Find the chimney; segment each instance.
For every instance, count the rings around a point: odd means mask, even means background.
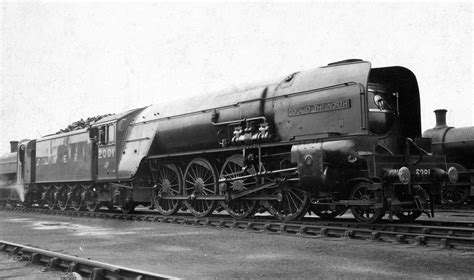
[[[447,127],[446,120],[446,114],[447,110],[445,109],[439,109],[434,111],[436,118],[436,125],[435,127],[436,129],[443,128]]]
[[[10,141],[11,153],[13,153],[17,152],[18,148],[18,143],[20,142],[16,141]]]

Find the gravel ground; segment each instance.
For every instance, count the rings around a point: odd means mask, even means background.
[[[44,267],[33,265],[23,262],[19,261],[14,257],[4,253],[0,253],[0,279],[19,280],[42,280],[66,278],[68,274],[57,271],[43,271]]]
[[[292,236],[252,233],[223,229],[204,228],[156,223],[53,216],[0,211],[0,239],[7,241],[65,253],[122,266],[189,279],[224,279],[247,278],[272,279],[325,279],[329,278],[348,279],[414,279],[457,278],[466,279],[474,277],[474,251],[451,250],[410,245],[398,245],[386,243],[336,238],[303,238]],[[446,216],[448,220],[455,218]]]

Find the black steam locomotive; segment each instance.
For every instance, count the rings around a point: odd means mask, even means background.
[[[424,212],[433,216],[433,205],[440,195],[440,186],[448,180],[453,183],[457,180],[457,168],[447,168],[445,157],[430,154],[430,139],[421,138],[420,105],[417,82],[413,73],[404,67],[371,68],[369,61],[347,60],[312,70],[297,72],[267,85],[191,98],[180,103],[163,103],[106,117],[83,129],[19,142],[17,152],[0,159],[0,174],[25,189],[25,206],[40,205],[54,208],[79,210],[84,207],[93,212],[102,206],[119,207],[127,214],[138,205],[150,206],[165,216],[186,208],[195,216],[206,216],[216,210],[225,210],[234,218],[246,218],[259,211],[267,211],[277,218],[286,221],[299,218],[311,211],[324,218],[339,216],[349,208],[359,222],[375,222],[388,213],[404,220],[414,220]]]
[[[446,109],[435,110],[436,120],[436,124],[434,128],[428,130],[423,133],[424,137],[432,138],[432,150],[434,154],[447,155],[448,165],[456,167],[459,172],[459,179],[457,183],[453,184],[448,184],[442,188],[441,195],[442,203],[448,205],[457,205],[462,204],[468,201],[470,197],[474,196],[474,127],[467,127],[455,128],[447,125],[446,120]]]

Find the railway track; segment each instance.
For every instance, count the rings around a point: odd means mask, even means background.
[[[455,205],[440,205],[434,208],[437,210],[448,210],[446,211],[453,210],[474,210],[474,201],[469,201],[466,203]]]
[[[474,222],[466,222],[420,221],[410,224],[395,222],[391,223],[361,224],[348,219],[336,219],[330,221],[312,218],[304,218],[303,220],[286,223],[264,217],[258,217],[251,219],[237,220],[217,215],[202,218],[181,215],[165,216],[152,213],[129,214],[105,212],[67,211],[52,210],[39,208],[7,207],[0,207],[1,210],[29,213],[105,219],[132,220],[136,221],[165,223],[189,226],[206,227],[224,229],[239,230],[257,233],[276,234],[282,234],[310,238],[340,237],[375,241],[390,242],[396,244],[408,244],[424,246],[438,246],[442,248],[450,248],[474,250]]]
[[[60,279],[79,279],[73,275],[78,274],[83,277],[93,280],[114,279],[148,279],[152,280],[171,279],[179,279],[169,276],[137,270],[95,261],[50,251],[40,249],[24,245],[22,245],[0,240],[0,252],[16,256],[17,261],[28,264],[42,265],[47,270],[59,270],[67,273]]]

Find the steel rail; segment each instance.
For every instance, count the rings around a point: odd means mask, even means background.
[[[8,253],[19,256],[21,260],[29,263],[46,266],[46,270],[55,269],[71,273],[75,272],[92,280],[115,279],[139,279],[143,280],[148,279],[152,280],[171,279],[180,279],[175,277],[132,269],[91,260],[45,250],[41,249],[0,240],[0,252]]]
[[[467,248],[474,249],[474,223],[447,222],[447,226],[443,226],[441,221],[422,221],[417,224],[396,223],[364,224],[349,221],[345,219],[329,221],[316,219],[309,221],[307,217],[302,221],[297,221],[286,223],[266,218],[257,218],[241,220],[237,220],[227,217],[220,217],[216,215],[208,217],[200,217],[176,215],[170,216],[164,216],[157,214],[130,214],[103,212],[65,211],[16,207],[8,210],[20,212],[70,216],[75,217],[88,217],[106,219],[117,219],[150,222],[157,222],[173,224],[215,228],[224,228],[236,230],[240,230],[257,233],[284,234],[313,238],[328,237],[344,237],[358,239],[393,242],[402,244],[431,245],[436,244],[444,248]]]
[[[474,222],[450,221],[426,220],[417,220],[412,223],[407,224],[396,220],[390,223],[363,224],[358,222],[354,222],[354,219],[344,218],[340,217],[333,220],[325,220],[318,218],[310,217],[306,217],[299,221],[294,221],[291,223],[305,224],[303,225],[322,224],[328,226],[338,226],[342,225],[348,227],[391,227],[396,226],[400,228],[407,227],[410,229],[414,229],[418,228],[426,231],[427,226],[436,229],[436,227],[444,227],[448,230],[457,230],[470,229],[474,230]],[[164,216],[154,212],[143,214],[138,213],[134,214],[124,214],[120,212],[104,212],[100,211],[91,213],[86,211],[70,211],[52,210],[44,208],[35,208],[15,207],[10,209],[11,211],[22,212],[27,212],[78,217],[90,217],[110,219],[147,220],[155,220],[170,223],[174,220],[178,220],[183,219],[183,215],[178,214],[170,216]],[[279,221],[272,218],[261,216],[240,220],[247,222],[253,222],[274,223]],[[218,215],[201,218],[203,219],[212,218],[222,218]],[[232,217],[225,217],[226,220],[235,221]],[[186,219],[194,219],[194,216],[185,216]],[[8,207],[0,206],[0,209],[8,209]]]

